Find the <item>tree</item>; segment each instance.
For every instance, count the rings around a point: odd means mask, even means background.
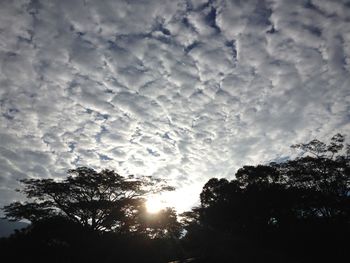
[[[344,145],[344,136],[340,134],[336,134],[331,139],[329,144],[316,140],[303,144],[292,145],[292,148],[298,149],[304,151],[304,154],[300,157],[281,164],[275,165],[281,177],[285,177],[289,180],[285,183],[289,187],[293,187],[303,191],[304,195],[303,199],[298,203],[303,206],[299,208],[299,217],[310,218],[317,218],[337,220],[350,220],[349,200],[350,192],[350,156],[349,145]],[[343,151],[344,147],[348,150]]]
[[[166,208],[161,210],[156,213],[151,213],[147,212],[145,205],[139,212],[137,219],[137,232],[146,234],[152,238],[165,238],[176,239],[180,237],[182,229],[181,225],[178,221],[176,211],[172,208]]]
[[[346,246],[350,228],[350,156],[349,145],[344,145],[344,136],[338,134],[332,137],[329,144],[316,140],[307,143],[294,145],[293,148],[302,151],[302,155],[295,159],[280,163],[252,166],[245,166],[238,170],[233,180],[212,178],[205,185],[200,195],[201,204],[190,212],[183,214],[185,226],[187,233],[185,237],[189,244],[196,242],[202,249],[198,254],[205,254],[208,258],[212,257],[221,262],[231,261],[236,255],[232,253],[222,256],[224,252],[234,247],[243,254],[235,261],[246,262],[247,250],[261,251],[260,257],[267,255],[264,251],[272,251],[276,255],[288,253],[288,257],[293,257],[308,261],[329,262],[341,257],[347,250]]]
[[[148,194],[174,190],[163,180],[151,177],[145,177],[137,178],[133,176],[124,177],[111,170],[103,170],[98,172],[93,169],[85,167],[82,167],[68,171],[69,176],[65,179],[60,181],[51,179],[25,179],[20,181],[25,187],[20,192],[24,193],[27,197],[29,201],[24,203],[16,202],[4,207],[5,216],[11,220],[27,219],[33,222],[56,216],[62,216],[85,227],[95,230],[113,230],[117,232],[124,232],[133,231],[132,223],[137,212],[144,202],[144,197]]]

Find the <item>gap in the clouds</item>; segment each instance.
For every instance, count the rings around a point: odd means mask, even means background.
[[[221,31],[220,27],[217,25],[216,20],[216,12],[217,12],[215,8],[212,5],[210,9],[210,10],[205,17],[205,20],[209,26],[215,29],[217,33],[220,33]]]
[[[201,44],[195,41],[193,43],[189,45],[184,48],[184,52],[187,54],[188,53],[192,50],[196,48],[199,44],[200,45]]]
[[[235,63],[237,59],[237,52],[236,41],[234,40],[230,40],[232,41],[226,41],[225,45],[231,49],[232,54],[232,58]]]

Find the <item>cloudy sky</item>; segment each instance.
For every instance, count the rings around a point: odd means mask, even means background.
[[[293,154],[289,148],[292,143],[305,142],[315,138],[326,139],[338,132],[350,134],[350,2],[338,0],[303,0],[299,1],[265,0],[248,1],[220,0],[199,1],[185,0],[113,0],[26,1],[0,0],[0,207],[21,197],[12,190],[18,187],[18,179],[30,177],[64,177],[67,169],[85,165],[95,168],[113,168],[122,174],[151,175],[168,179],[178,189],[167,201],[180,210],[188,208],[197,201],[201,187],[211,176],[232,178],[237,169],[245,164],[254,164],[283,159]]]

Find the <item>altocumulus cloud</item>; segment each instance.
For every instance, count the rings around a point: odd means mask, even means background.
[[[18,186],[17,179],[29,177],[62,177],[67,169],[82,165],[116,169],[123,174],[150,175],[166,178],[188,197],[185,204],[176,208],[185,209],[194,204],[203,183],[211,177],[232,177],[236,169],[243,165],[276,160],[292,154],[288,149],[289,145],[315,138],[324,139],[337,132],[349,133],[350,91],[350,6],[348,1],[313,0],[295,1],[270,0],[226,1],[150,1],[67,1],[3,1],[0,10],[0,190],[1,206],[19,198],[12,190]]]

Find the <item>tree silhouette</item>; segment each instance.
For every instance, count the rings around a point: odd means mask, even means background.
[[[182,215],[187,233],[184,239],[186,245],[195,253],[205,255],[207,259],[223,262],[231,262],[234,258],[240,262],[253,262],[258,261],[248,252],[254,250],[260,261],[282,261],[279,257],[299,260],[323,262],[339,260],[347,251],[346,245],[350,229],[350,157],[349,145],[344,145],[344,136],[338,134],[333,136],[329,144],[316,140],[303,144],[294,145],[293,148],[302,151],[302,155],[295,159],[280,163],[272,163],[265,165],[245,166],[238,170],[233,180],[211,178],[204,186],[200,196],[201,205]],[[192,247],[194,243],[198,244],[197,248]],[[233,254],[232,247],[237,248]]]
[[[212,178],[204,186],[200,195],[200,205],[181,215],[182,225],[178,222],[175,210],[168,208],[156,214],[147,213],[144,199],[147,195],[163,191],[172,190],[163,180],[147,177],[136,178],[132,176],[124,177],[111,170],[96,171],[85,167],[70,170],[68,177],[60,181],[49,179],[31,179],[21,180],[24,186],[21,191],[29,198],[25,203],[14,202],[4,208],[6,217],[13,220],[27,219],[33,222],[31,226],[7,239],[0,241],[0,245],[8,255],[19,249],[24,252],[16,254],[18,261],[55,262],[165,262],[182,257],[184,251],[180,244],[184,245],[186,257],[195,257],[196,262],[337,262],[350,256],[347,245],[350,232],[350,147],[345,142],[344,136],[338,134],[333,136],[328,144],[317,140],[291,146],[302,153],[297,158],[283,162],[252,166],[244,166],[237,171],[233,180]],[[51,255],[55,255],[56,261],[52,261]],[[40,250],[46,253],[35,253]]]
[[[65,179],[60,181],[51,179],[25,179],[20,182],[25,186],[20,192],[24,193],[30,201],[24,203],[16,202],[4,207],[4,211],[7,218],[13,220],[27,219],[33,222],[56,216],[63,216],[74,222],[78,223],[93,230],[112,230],[116,232],[131,232],[135,230],[135,226],[133,226],[135,216],[144,202],[144,198],[147,194],[173,190],[165,181],[151,177],[146,177],[136,178],[132,176],[124,177],[111,170],[103,170],[99,173],[93,169],[85,167],[81,167],[73,170],[69,170],[69,176]]]
[[[181,234],[182,228],[181,224],[178,222],[177,217],[176,211],[172,208],[167,208],[163,209],[156,213],[151,213],[147,212],[146,206],[145,208],[144,206],[137,218],[138,232],[143,233],[153,238],[170,238],[175,239],[179,238]]]

